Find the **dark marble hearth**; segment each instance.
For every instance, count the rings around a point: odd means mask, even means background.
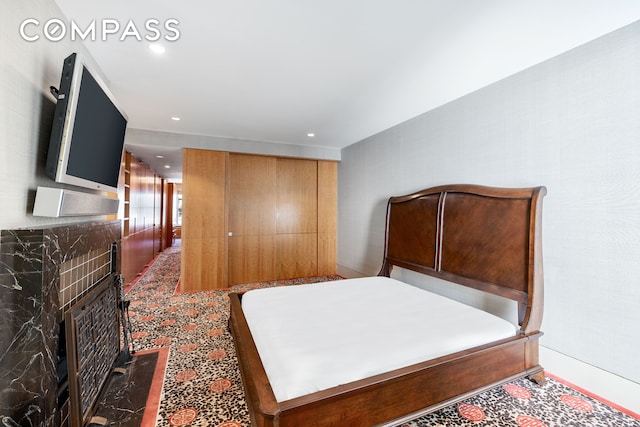
[[[154,352],[141,355],[134,355],[129,359],[123,354],[117,365],[126,369],[123,374],[114,373],[109,380],[97,406],[94,416],[106,419],[107,426],[120,427],[139,427],[142,421],[155,372],[158,365],[159,353]]]

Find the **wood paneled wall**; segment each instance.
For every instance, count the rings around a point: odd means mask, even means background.
[[[121,171],[119,195],[123,206],[122,212],[123,230],[121,261],[121,269],[125,279],[125,283],[129,283],[136,278],[163,248],[161,233],[162,179],[151,169],[132,156],[131,153],[125,152]]]
[[[183,227],[181,288],[187,291],[224,288],[232,284],[335,273],[336,244],[337,166],[336,162],[281,158],[200,150],[185,149],[183,153]]]
[[[162,205],[161,222],[162,228],[161,232],[162,236],[162,248],[164,249],[173,245],[173,214],[174,192],[174,184],[163,180],[162,183]]]
[[[260,280],[271,280],[277,277],[275,265],[276,201],[276,157],[229,154],[229,169],[227,175],[228,207],[228,283],[245,283]]]
[[[328,275],[336,273],[337,246],[337,162],[329,161],[318,161],[318,271],[318,275]]]
[[[279,278],[290,278],[317,275],[318,257],[317,245],[319,240],[317,235],[318,227],[318,189],[317,161],[278,158],[277,163],[277,182],[276,186],[277,204],[276,245],[276,271]]]
[[[196,291],[214,288],[222,288],[226,282],[225,251],[225,187],[226,153],[206,150],[183,149],[182,235],[181,264],[181,289],[185,291]]]

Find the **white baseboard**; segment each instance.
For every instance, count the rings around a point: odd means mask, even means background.
[[[352,278],[364,277],[364,275],[354,270],[348,268],[337,263],[336,268],[336,273],[342,277],[347,279]]]
[[[550,349],[540,345],[540,363],[546,371],[590,393],[637,414],[640,414],[640,384],[634,382]]]

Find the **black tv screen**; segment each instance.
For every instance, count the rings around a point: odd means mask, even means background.
[[[47,175],[57,182],[116,193],[117,189],[127,121],[127,116],[118,106],[104,83],[87,66],[80,58],[78,54],[74,53],[65,59],[63,67],[46,165]]]

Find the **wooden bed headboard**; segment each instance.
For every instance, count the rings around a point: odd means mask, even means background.
[[[379,275],[389,276],[393,267],[397,266],[433,276],[514,300],[518,302],[521,332],[527,334],[539,330],[542,319],[543,297],[543,284],[541,230],[542,199],[546,193],[546,187],[508,189],[471,185],[444,185],[423,190],[409,195],[389,198],[387,208],[384,261]]]

